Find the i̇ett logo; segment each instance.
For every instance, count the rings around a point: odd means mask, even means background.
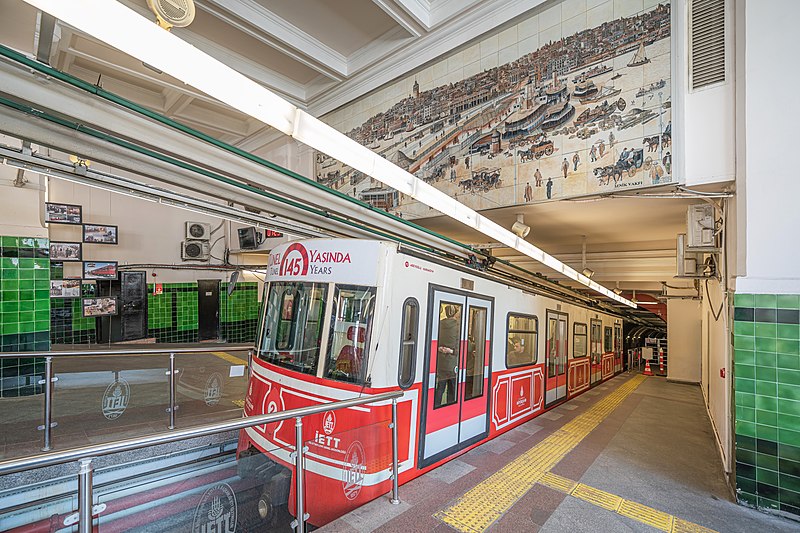
[[[299,243],[294,243],[287,248],[282,257],[279,272],[279,276],[294,276],[307,275],[309,266],[309,256],[305,247]]]

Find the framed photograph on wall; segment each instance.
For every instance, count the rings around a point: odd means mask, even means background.
[[[117,299],[113,297],[98,297],[96,298],[84,298],[82,301],[82,316],[85,317],[112,316],[117,314]]]
[[[46,202],[45,205],[45,222],[52,223],[69,224],[78,225],[82,223],[82,205],[62,204]]]
[[[64,279],[62,280],[50,280],[50,298],[76,298],[81,297],[81,279]]]
[[[106,244],[118,245],[118,227],[113,225],[83,224],[83,243]]]
[[[114,261],[83,261],[83,273],[82,278],[88,280],[116,280],[118,276],[118,262]]]
[[[51,261],[59,261],[63,262],[74,261],[81,261],[82,257],[82,244],[77,242],[63,242],[51,241],[49,245],[49,253]]]

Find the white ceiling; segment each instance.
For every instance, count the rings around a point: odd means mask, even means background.
[[[197,19],[187,28],[172,30],[175,34],[318,116],[330,111],[424,65],[516,19],[546,0],[265,0],[197,0]],[[671,281],[675,268],[675,234],[685,231],[686,205],[703,200],[620,198],[542,203],[528,206],[521,212],[533,229],[529,240],[577,268],[582,266],[581,250],[585,235],[587,265],[597,272],[595,279],[610,287],[618,283],[623,289],[659,290],[661,281]],[[231,144],[254,152],[282,136],[268,127],[91,38],[57,22],[49,63],[53,66],[145,106]],[[0,43],[31,55],[42,54],[37,31],[37,11],[21,0],[0,0]],[[479,243],[483,240],[452,220],[439,218],[422,221],[427,226],[467,242]],[[489,211],[487,215],[508,228],[514,222],[519,207]],[[499,248],[494,254],[514,260],[536,272],[542,268]],[[152,19],[145,0],[121,0],[124,4]]]

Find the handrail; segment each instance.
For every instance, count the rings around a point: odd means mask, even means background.
[[[36,352],[8,352],[0,353],[0,359],[9,358],[55,357],[79,357],[96,356],[119,355],[148,355],[161,354],[208,353],[221,350],[232,351],[246,351],[254,347],[250,344],[226,344],[207,348],[172,348],[156,349],[152,348],[136,349],[105,350],[91,351],[58,351]]]
[[[218,433],[286,420],[364,404],[395,399],[404,396],[404,391],[395,391],[306,407],[263,415],[248,417],[241,420],[202,425],[174,431],[157,433],[152,435],[75,448],[8,460],[0,461],[0,475],[6,475],[30,469],[41,468],[116,453],[193,438],[209,436]]]

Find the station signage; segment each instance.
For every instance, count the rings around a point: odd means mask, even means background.
[[[306,241],[287,243],[273,249],[269,256],[267,277],[269,281],[288,280],[300,280],[359,284],[372,286],[376,285],[380,244],[374,241],[344,240],[310,240]]]

